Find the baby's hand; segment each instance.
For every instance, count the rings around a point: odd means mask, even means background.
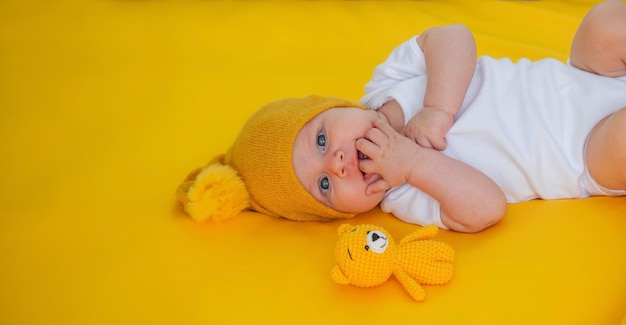
[[[415,155],[420,148],[417,143],[395,131],[388,123],[383,120],[378,120],[374,122],[374,127],[367,132],[364,139],[358,139],[355,147],[369,158],[360,161],[360,169],[366,173],[374,173],[379,174],[382,178],[367,186],[366,193],[368,195],[386,190],[392,187],[406,183],[416,163]]]
[[[412,118],[409,121],[404,128],[404,135],[418,143],[421,146],[427,148],[433,148],[439,150],[444,150],[447,145],[445,137],[446,134],[453,125],[453,117],[448,113],[442,110],[432,107],[424,107],[421,111]]]

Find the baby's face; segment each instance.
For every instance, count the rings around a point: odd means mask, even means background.
[[[372,128],[373,122],[379,118],[378,113],[374,111],[357,108],[332,108],[319,114],[307,123],[299,132],[296,138],[293,153],[293,162],[296,175],[304,188],[319,201],[336,210],[342,212],[359,213],[368,211],[377,206],[383,198],[384,192],[366,195],[366,187],[381,177],[377,174],[363,174],[359,167],[359,160],[364,157],[356,149],[356,140],[364,137],[366,132]]]

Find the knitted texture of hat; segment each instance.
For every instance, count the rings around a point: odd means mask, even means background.
[[[438,230],[436,226],[426,226],[406,236],[397,246],[391,237],[385,229],[372,225],[363,225],[355,226],[344,224],[339,227],[338,231],[339,239],[335,248],[335,258],[336,264],[331,273],[333,280],[341,284],[350,284],[361,287],[372,287],[384,283],[393,273],[414,300],[419,301],[425,300],[425,292],[420,284],[444,284],[450,281],[453,275],[453,267],[454,251],[448,244],[428,239],[435,236]]]
[[[250,195],[250,205],[253,210],[266,214],[300,221],[337,219],[354,217],[354,213],[339,212],[326,206],[313,197],[300,183],[295,173],[292,157],[295,140],[300,129],[315,116],[328,109],[338,107],[363,107],[356,103],[336,98],[312,95],[304,98],[292,98],[276,101],[263,106],[251,116],[226,154],[224,162],[234,168],[243,180]]]

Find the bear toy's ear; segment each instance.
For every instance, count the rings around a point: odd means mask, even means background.
[[[355,227],[349,224],[343,224],[341,225],[340,225],[337,231],[339,237],[340,237],[346,232],[353,229]]]
[[[331,276],[334,281],[339,284],[343,284],[345,285],[349,284],[349,280],[344,274],[339,267],[340,266],[335,265],[332,270],[331,272]]]

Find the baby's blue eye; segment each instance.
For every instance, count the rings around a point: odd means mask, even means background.
[[[330,186],[330,183],[328,177],[325,176],[321,178],[319,182],[319,186],[322,193],[323,194],[325,195],[328,190]]]
[[[326,146],[326,138],[324,133],[322,132],[320,132],[317,136],[317,145],[320,149],[325,150]]]

